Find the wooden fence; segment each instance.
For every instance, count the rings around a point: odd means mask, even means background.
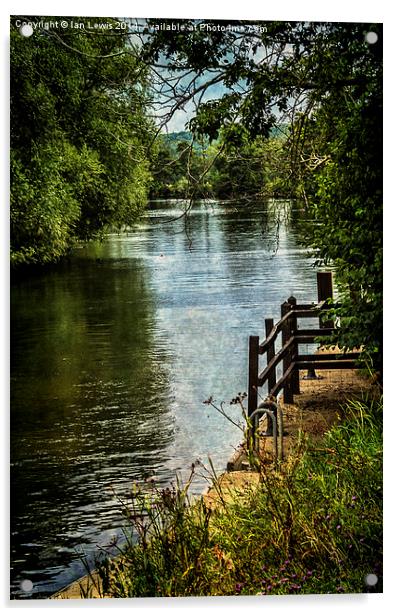
[[[281,305],[281,318],[275,325],[273,319],[265,319],[266,338],[260,343],[259,336],[249,336],[248,411],[248,418],[254,413],[260,403],[258,389],[267,385],[268,396],[276,396],[283,389],[283,399],[285,403],[292,403],[294,395],[300,393],[299,371],[304,369],[312,372],[316,370],[331,369],[351,369],[357,367],[357,360],[359,356],[358,352],[342,353],[305,354],[299,353],[300,345],[315,343],[317,338],[332,335],[336,330],[333,322],[322,318],[331,307],[330,299],[333,295],[332,276],[330,272],[319,272],[317,276],[318,300],[317,304],[297,304],[296,297],[291,297]],[[314,329],[299,329],[298,324],[298,319],[315,318],[319,318],[319,327]],[[265,354],[267,362],[265,367],[260,370],[260,358]],[[277,381],[277,367],[282,363],[282,375]],[[277,340],[281,333],[280,349],[276,351]]]

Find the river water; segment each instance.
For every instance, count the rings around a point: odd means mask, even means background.
[[[209,455],[216,469],[222,471],[242,436],[239,430],[202,402],[208,397],[228,401],[247,388],[247,349],[249,333],[263,336],[264,317],[279,317],[281,303],[292,293],[302,302],[316,300],[316,274],[307,251],[299,247],[297,225],[301,213],[281,202],[237,206],[199,202],[194,205],[188,219],[182,218],[182,202],[152,203],[150,210],[135,228],[125,233],[108,235],[104,242],[77,247],[68,262],[52,269],[13,280],[11,287],[11,587],[12,598],[43,598],[86,573],[80,556],[84,553],[90,562],[97,549],[122,533],[121,501],[127,500],[132,484],[152,474],[160,485],[170,484],[178,474],[184,481],[196,459],[207,465]],[[201,493],[207,484],[200,475],[193,485],[193,493]],[[238,409],[229,407],[237,419]]]

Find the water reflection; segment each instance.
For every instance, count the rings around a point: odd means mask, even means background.
[[[121,522],[118,499],[127,496],[132,482],[151,472],[163,483],[172,480],[176,472],[186,473],[195,459],[206,461],[209,454],[218,469],[222,469],[242,435],[201,402],[210,396],[228,400],[246,388],[248,334],[262,332],[264,316],[278,317],[280,304],[292,292],[301,300],[315,299],[315,275],[306,251],[299,248],[289,218],[281,221],[279,232],[279,250],[275,253],[274,213],[263,204],[235,208],[218,204],[196,204],[188,221],[166,222],[182,213],[182,204],[157,203],[134,231],[109,236],[104,243],[78,248],[69,263],[28,279],[14,281],[12,288],[12,382],[11,386],[12,528],[13,591],[17,597],[30,596],[18,590],[22,578],[34,581],[32,596],[44,596],[73,580],[83,571],[75,549],[89,551],[118,532]],[[205,485],[200,479],[195,489],[200,492]]]
[[[170,393],[167,374],[168,354],[160,341],[154,339],[154,303],[140,262],[119,261],[105,262],[76,259],[69,267],[14,285],[12,295],[12,371],[11,404],[12,511],[13,555],[27,567],[24,574],[34,581],[36,590],[46,587],[48,571],[55,562],[71,560],[71,548],[104,539],[120,525],[116,512],[116,496],[126,494],[128,485],[148,467],[161,468],[166,461],[165,448],[173,438],[173,420],[170,416]]]

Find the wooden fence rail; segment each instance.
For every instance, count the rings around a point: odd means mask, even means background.
[[[314,375],[314,370],[333,369],[351,369],[357,367],[357,360],[359,356],[358,352],[343,353],[303,354],[299,353],[299,345],[315,343],[317,338],[330,336],[337,331],[332,321],[322,317],[330,308],[333,295],[332,276],[330,272],[319,272],[317,276],[318,304],[297,304],[296,297],[291,297],[281,305],[281,319],[275,324],[273,319],[265,318],[265,339],[260,342],[258,336],[249,336],[248,402],[248,417],[252,415],[258,407],[259,400],[258,389],[266,384],[269,396],[276,396],[282,389],[284,403],[292,403],[294,394],[300,394],[299,370],[307,370]],[[298,324],[298,319],[315,318],[319,318],[319,327],[314,329],[299,329]],[[266,354],[267,365],[260,371],[259,358]],[[282,364],[282,375],[277,381],[277,367]],[[276,351],[277,338],[281,334],[281,347]]]

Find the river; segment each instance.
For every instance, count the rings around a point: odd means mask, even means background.
[[[297,223],[301,213],[283,203],[229,205],[213,202],[195,202],[188,219],[179,218],[184,208],[182,202],[153,202],[146,216],[129,232],[108,235],[104,241],[76,247],[69,260],[58,266],[11,281],[11,597],[22,599],[46,597],[85,573],[80,554],[85,554],[90,561],[98,548],[122,533],[121,501],[128,498],[132,484],[152,474],[160,485],[167,485],[178,475],[184,480],[194,460],[207,464],[209,455],[218,471],[222,471],[242,436],[239,430],[202,402],[208,397],[228,401],[247,388],[247,347],[249,334],[263,335],[264,317],[279,317],[280,305],[292,293],[302,302],[317,299],[316,274],[307,251],[298,245]],[[199,475],[192,492],[200,493],[207,485]]]

